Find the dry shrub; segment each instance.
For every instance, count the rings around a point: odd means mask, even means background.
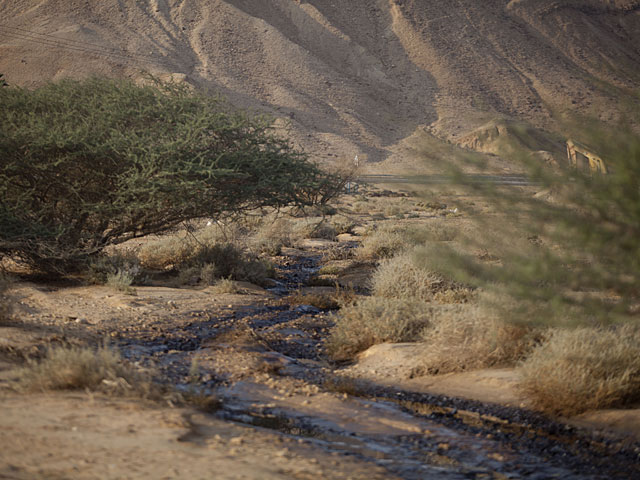
[[[136,289],[132,287],[134,280],[134,275],[126,271],[118,271],[112,274],[107,274],[106,285],[120,292],[130,295],[136,295]]]
[[[97,284],[106,284],[122,291],[130,289],[131,285],[141,285],[146,283],[148,279],[140,263],[137,253],[133,250],[117,250],[113,249],[108,252],[103,252],[89,260],[87,267],[88,279],[90,283]]]
[[[402,229],[391,225],[386,224],[374,230],[364,237],[361,246],[357,249],[356,254],[359,258],[370,259],[389,258],[406,249],[410,246],[410,241],[405,234],[406,232]]]
[[[311,218],[303,218],[295,222],[293,229],[294,236],[299,239],[320,238],[334,241],[337,234],[336,230],[333,225],[324,218],[319,218],[313,217]]]
[[[106,346],[102,346],[97,349],[74,347],[58,347],[49,349],[45,358],[39,361],[29,360],[27,365],[19,373],[19,384],[23,389],[35,391],[58,390],[97,390],[114,394],[136,394],[146,396],[150,395],[153,390],[152,384],[148,378],[125,363],[118,352]]]
[[[465,303],[474,298],[475,295],[473,291],[447,279],[442,275],[436,272],[430,271],[417,265],[412,252],[407,252],[391,258],[382,260],[372,277],[372,288],[374,295],[390,298],[405,299],[414,299],[427,302],[444,303]]]
[[[453,241],[459,236],[459,228],[448,221],[443,219],[436,219],[429,222],[425,229],[425,234],[426,240],[433,241]]]
[[[261,284],[274,273],[272,265],[265,260],[259,259],[244,248],[241,242],[229,243],[222,241],[220,229],[212,227],[205,230],[198,240],[191,237],[168,236],[154,242],[150,242],[141,249],[139,255],[142,265],[149,268],[179,272],[175,282],[179,285],[203,283],[207,285],[214,285],[220,278],[228,278]],[[236,238],[237,234],[233,232],[227,238]]]
[[[350,245],[342,243],[337,243],[331,245],[327,248],[323,250],[322,255],[324,261],[348,260],[354,257],[354,248]]]
[[[586,410],[619,407],[640,400],[640,329],[636,326],[627,325],[619,327],[606,329],[602,328],[557,329],[552,331],[548,340],[536,348],[518,368],[522,378],[521,387],[532,399],[535,405],[548,412],[566,415],[578,414]]]
[[[341,309],[339,313],[335,318],[335,324],[327,341],[326,346],[328,354],[335,360],[346,360],[376,344],[387,342],[403,342],[414,341],[418,339],[422,330],[429,322],[432,315],[432,308],[420,302],[373,297],[367,297]]]
[[[371,205],[366,201],[358,201],[353,204],[352,209],[353,212],[362,214],[367,213],[370,211]]]
[[[249,240],[249,247],[259,253],[270,255],[280,255],[283,247],[289,247],[293,246],[294,242],[292,235],[293,225],[292,221],[283,217],[274,219],[267,219],[263,224],[253,235]]]
[[[484,305],[469,304],[465,305],[450,305],[436,311],[429,326],[422,331],[421,339],[425,344],[424,356],[421,358],[420,365],[415,373],[420,374],[439,374],[483,368],[514,365],[528,354],[535,344],[537,332],[526,327],[507,323],[499,319]]]
[[[331,217],[329,221],[331,225],[334,229],[336,233],[336,235],[348,233],[352,233],[353,229],[356,225],[356,223],[348,218],[344,216],[336,216]]]
[[[236,282],[230,279],[226,278],[224,279],[220,279],[214,282],[210,291],[215,294],[236,294],[241,292],[241,290]]]
[[[185,264],[193,255],[197,244],[192,238],[175,235],[168,235],[146,243],[139,249],[138,256],[141,264],[144,268],[156,270],[170,270],[180,265]]]
[[[303,293],[298,291],[282,299],[282,302],[287,305],[309,305],[322,310],[335,310],[341,307],[340,306],[334,294],[311,293]]]

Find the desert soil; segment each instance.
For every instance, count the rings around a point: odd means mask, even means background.
[[[0,325],[0,478],[567,478],[638,478],[638,410],[594,412],[561,423],[527,411],[512,370],[470,372],[435,378],[407,379],[411,345],[379,346],[363,354],[357,364],[339,368],[327,361],[321,345],[332,322],[330,314],[306,306],[282,304],[281,295],[306,283],[326,245],[319,240],[300,250],[288,250],[280,260],[280,287],[270,291],[246,284],[241,295],[219,295],[205,289],[139,287],[134,297],[103,287],[19,282],[12,293],[17,303],[15,320]],[[487,154],[494,173],[512,173],[512,162],[492,155],[522,121],[529,125],[528,150],[563,155],[563,144],[542,131],[557,129],[555,113],[587,114],[613,122],[638,101],[632,94],[640,88],[640,2],[636,0],[457,0],[445,3],[435,0],[147,0],[143,1],[13,0],[0,3],[0,71],[9,84],[33,88],[47,81],[98,74],[139,79],[143,71],[224,94],[233,105],[272,115],[278,127],[315,160],[345,166],[357,155],[365,173],[439,172],[452,155],[452,143]],[[132,362],[157,372],[160,380],[184,390],[194,388],[221,396],[221,408],[211,416],[195,409],[87,393],[18,395],[10,389],[17,365],[57,344],[97,344],[106,337]],[[368,272],[364,266],[343,281],[359,284]],[[357,378],[355,382],[339,380],[344,375]]]
[[[354,364],[342,366],[331,363],[322,348],[332,323],[330,311],[286,302],[288,292],[323,293],[333,288],[307,286],[328,248],[354,248],[358,235],[342,235],[340,244],[320,239],[309,240],[277,257],[278,277],[270,289],[240,282],[238,294],[218,294],[211,288],[136,287],[136,295],[124,294],[104,286],[18,282],[10,293],[16,304],[13,320],[0,325],[0,402],[3,414],[0,418],[0,478],[402,478],[409,479],[430,478],[630,478],[640,474],[638,467],[640,410],[593,412],[574,419],[552,419],[536,414],[516,388],[517,380],[512,369],[484,370],[444,376],[411,378],[416,357],[415,344],[382,344],[365,351]],[[156,380],[180,392],[219,397],[220,406],[214,411],[172,404],[171,397],[155,401],[90,393],[19,393],[12,390],[18,369],[26,357],[37,358],[54,345],[95,345],[107,338],[132,365],[154,372]],[[346,270],[338,282],[357,291],[365,289],[373,266],[365,263]]]

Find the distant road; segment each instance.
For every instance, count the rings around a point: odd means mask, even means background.
[[[431,175],[424,175],[408,176],[385,174],[377,174],[375,175],[364,175],[359,177],[358,181],[364,183],[399,183],[422,184],[443,184],[452,182],[451,176],[435,174]],[[485,183],[499,185],[524,186],[535,185],[527,176],[520,174],[489,175],[485,174],[470,174],[465,177],[466,181],[477,184]]]

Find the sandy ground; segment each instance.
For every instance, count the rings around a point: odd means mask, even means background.
[[[404,344],[382,344],[374,346],[360,354],[357,363],[341,372],[346,375],[369,380],[379,384],[413,391],[437,394],[521,408],[531,408],[531,403],[518,387],[519,379],[516,369],[510,368],[487,369],[433,376],[421,376],[413,378],[412,372],[418,364],[421,346],[413,343]],[[640,440],[640,404],[634,408],[591,411],[564,420],[573,425],[583,427],[597,431],[627,436]]]
[[[461,459],[482,457],[481,465],[505,457],[505,447],[403,412],[384,402],[372,401],[348,393],[350,387],[328,388],[320,378],[333,372],[399,390],[445,395],[516,407],[528,407],[528,401],[517,391],[517,378],[513,369],[485,370],[433,377],[411,378],[419,344],[380,344],[362,353],[354,366],[337,370],[308,348],[328,331],[330,317],[300,314],[294,306],[284,308],[274,294],[252,284],[240,284],[239,294],[216,294],[209,288],[138,287],[135,297],[106,287],[17,283],[10,293],[15,302],[14,319],[0,324],[0,430],[0,478],[19,479],[44,478],[213,478],[234,479],[253,478],[396,478],[381,462],[394,462],[384,451],[389,443],[371,444],[363,439],[427,438],[440,453],[428,462],[446,462],[448,468],[468,468]],[[49,346],[95,344],[108,337],[136,365],[156,371],[172,383],[186,385],[196,363],[199,381],[213,385],[222,401],[224,416],[213,417],[194,408],[170,405],[171,397],[158,401],[113,397],[95,393],[17,393],[10,388],[24,357],[41,356]],[[625,436],[640,439],[640,409],[590,412],[568,421],[580,426],[620,438]],[[345,452],[328,449],[324,443],[276,424],[280,414],[294,421],[313,422],[313,427],[337,435],[323,439],[333,445],[347,445]],[[330,246],[326,240],[306,240],[300,249],[287,249],[288,259],[304,258]],[[269,423],[267,429],[248,424],[247,418],[258,418]],[[371,270],[344,277],[354,282],[362,281]],[[306,293],[319,293],[328,287],[307,288]],[[358,238],[348,234],[342,241]],[[439,451],[444,444],[449,453]]]
[[[89,396],[81,394],[56,395],[0,396],[3,414],[0,421],[3,434],[0,440],[0,478],[15,479],[122,479],[145,478],[168,479],[232,479],[393,478],[375,467],[352,459],[335,456],[284,435],[219,420],[192,410],[153,406],[145,407],[131,401]],[[26,399],[28,403],[28,415],[24,415]]]
[[[538,128],[554,128],[552,111],[594,114],[604,120],[617,119],[630,91],[640,88],[640,3],[636,0],[486,0],[458,0],[447,4],[434,0],[319,1],[261,0],[148,0],[140,2],[60,0],[14,0],[0,3],[0,71],[10,84],[31,87],[66,77],[81,78],[93,73],[138,78],[141,70],[223,93],[235,105],[271,114],[298,145],[322,162],[348,164],[357,155],[371,173],[388,173],[409,168],[424,171],[425,156],[437,163],[448,160],[449,149],[442,139],[491,153],[491,142],[509,133],[510,121],[523,120]],[[40,355],[49,345],[95,343],[108,336],[114,341],[165,342],[162,358],[179,356],[195,327],[209,328],[213,318],[231,323],[256,307],[272,300],[268,293],[251,287],[242,295],[219,296],[205,290],[140,287],[135,298],[101,287],[20,284],[15,291],[19,321],[0,326],[0,430],[0,478],[391,478],[388,472],[354,458],[329,454],[326,450],[279,433],[214,419],[192,410],[79,393],[16,395],[5,388],[14,368],[25,356]],[[230,350],[213,345],[207,351],[211,368],[227,373],[232,382],[240,382],[229,392],[253,402],[330,416],[343,427],[359,429],[370,422],[363,404],[268,374],[271,369],[296,368],[261,344],[236,342]],[[410,380],[406,374],[410,350],[405,346],[380,347],[365,354],[353,372],[382,384],[511,405],[528,405],[518,392],[513,371],[500,369]],[[640,410],[590,412],[570,421],[638,436]],[[410,433],[424,427],[393,417],[383,428]],[[250,389],[246,373],[258,366],[266,371]],[[498,170],[509,170],[509,164],[495,159]],[[541,143],[536,148],[550,150],[563,147]]]

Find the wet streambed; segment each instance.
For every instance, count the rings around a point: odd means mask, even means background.
[[[330,313],[310,306],[291,306],[272,301],[250,308],[199,319],[128,341],[120,346],[125,355],[142,364],[152,364],[161,374],[163,380],[186,390],[217,394],[222,397],[222,407],[215,415],[228,420],[279,431],[341,455],[354,456],[386,468],[391,476],[409,479],[437,478],[448,479],[512,478],[619,479],[640,478],[640,445],[597,437],[527,411],[453,398],[397,390],[359,382],[353,385],[338,385],[334,380],[334,366],[328,363],[322,351],[322,341],[331,325]],[[224,357],[228,350],[230,359],[235,353],[264,357],[264,371],[257,376],[227,377],[216,368],[193,379],[194,358]],[[304,285],[316,270],[320,255],[285,257],[279,269],[279,283],[272,287],[275,294],[283,296]],[[232,335],[244,331],[243,344]]]

